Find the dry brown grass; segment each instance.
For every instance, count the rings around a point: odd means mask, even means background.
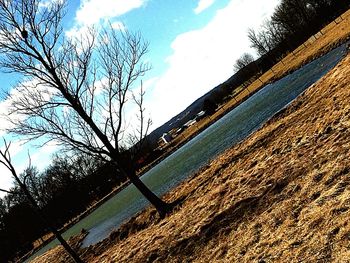
[[[183,199],[182,203],[174,212],[161,221],[155,217],[155,211],[151,208],[141,213],[104,241],[81,252],[86,262],[276,262],[350,262],[350,179],[350,54],[332,70],[310,88],[287,108],[272,119],[246,140],[225,152],[178,187],[165,196],[168,201]],[[32,262],[70,262],[67,258],[60,258],[63,249],[57,248]]]
[[[266,125],[243,142],[223,154],[166,196],[169,201],[185,198],[180,208],[163,220],[154,220],[154,210],[148,209],[110,238],[93,247],[83,251],[88,262],[260,262],[321,262],[346,262],[350,257],[350,227],[348,220],[350,213],[350,85],[350,56],[346,57],[339,65],[308,90],[283,112],[270,121]],[[54,252],[61,251],[57,248],[47,254],[56,262],[67,262],[67,258],[59,261]],[[33,262],[50,262],[42,257]]]
[[[350,76],[350,55],[341,64],[310,89],[283,113],[267,124],[244,142],[229,150],[196,175],[168,195],[169,199],[186,197],[182,207],[167,218],[144,229],[113,245],[109,250],[94,258],[91,262],[187,262],[261,262],[344,262],[350,258],[350,227],[348,220],[350,210],[350,90],[349,86]]]

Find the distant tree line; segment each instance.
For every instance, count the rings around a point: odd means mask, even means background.
[[[316,33],[326,25],[337,17],[350,7],[350,0],[283,0],[276,8],[271,18],[263,23],[262,27],[258,33],[252,29],[249,30],[248,35],[252,47],[256,50],[258,54],[262,56],[272,51],[277,48],[282,51],[289,50],[296,47],[306,40],[312,35]]]
[[[56,228],[60,228],[67,222],[86,210],[92,202],[98,200],[107,194],[115,187],[126,181],[127,179],[115,174],[115,168],[112,163],[106,163],[87,155],[78,154],[74,159],[67,156],[56,156],[48,167],[43,172],[39,172],[35,167],[30,167],[20,175],[21,179],[25,182],[31,194],[39,205],[42,211],[50,221]],[[15,183],[6,196],[0,200],[0,262],[7,262],[15,256],[21,256],[32,249],[32,242],[49,233],[49,229],[43,229],[42,225],[21,188]],[[20,250],[22,255],[14,255]]]
[[[275,10],[270,19],[263,22],[261,28],[257,31],[253,29],[248,29],[248,37],[252,47],[260,57],[256,62],[260,71],[265,71],[287,53],[291,51],[303,43],[311,36],[316,33],[348,9],[350,8],[350,0],[282,0]],[[252,63],[250,54],[245,53],[234,63],[234,69],[237,71]],[[247,76],[250,76],[255,73],[254,70]]]

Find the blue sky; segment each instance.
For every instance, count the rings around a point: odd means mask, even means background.
[[[245,52],[253,53],[249,46],[247,35],[248,28],[258,28],[272,13],[279,0],[113,0],[68,0],[68,12],[64,22],[67,36],[83,32],[86,27],[110,22],[118,26],[121,30],[140,31],[145,39],[150,43],[149,52],[146,59],[152,64],[152,69],[143,79],[146,90],[146,108],[153,121],[152,129],[156,128],[184,109],[193,101],[217,85],[223,82],[233,74],[233,65],[236,59]],[[11,149],[14,162],[20,172],[28,163],[26,159],[29,150],[33,164],[42,169],[49,163],[50,155],[57,149],[53,143],[40,148],[35,148],[29,144],[25,145],[16,140]],[[0,73],[0,89],[9,91],[14,83],[17,77]],[[12,179],[4,168],[0,166],[0,188],[10,188]],[[6,121],[0,120],[0,135],[5,136]],[[6,107],[7,101],[3,99],[0,103],[0,113],[6,113]]]

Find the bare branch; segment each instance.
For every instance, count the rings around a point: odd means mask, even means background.
[[[8,190],[2,189],[0,187],[0,191],[3,192],[10,194],[14,194],[14,192]]]
[[[18,184],[20,188],[24,193],[26,197],[31,204],[36,213],[40,216],[40,219],[44,222],[45,226],[49,228],[60,242],[68,253],[71,255],[75,262],[80,263],[84,263],[77,254],[68,244],[62,237],[59,231],[55,228],[51,226],[45,216],[41,212],[39,206],[34,198],[30,192],[25,182],[30,173],[25,174],[23,182],[20,179],[11,161],[11,156],[9,150],[11,143],[7,143],[5,139],[4,140],[5,150],[0,150],[0,157],[1,155],[0,163],[6,166],[11,173],[15,180]],[[5,192],[12,193],[11,192],[1,189],[0,190]]]
[[[135,125],[128,125],[127,114],[127,105],[135,102],[140,109],[140,128],[135,132],[139,133],[138,140],[141,141],[150,125],[150,121],[144,123],[142,93],[140,101],[130,100],[130,96],[137,80],[143,76],[150,69],[150,65],[142,61],[148,50],[148,43],[144,41],[139,33],[134,34],[127,31],[123,32],[114,30],[111,25],[99,33],[92,29],[80,37],[70,38],[63,34],[62,21],[66,11],[64,1],[51,1],[49,5],[44,7],[39,7],[40,0],[26,0],[12,1],[0,0],[0,68],[7,72],[15,72],[23,76],[23,83],[16,88],[21,91],[11,98],[10,120],[14,126],[8,130],[29,139],[45,138],[49,141],[54,141],[68,151],[75,150],[103,157],[112,160],[124,174],[132,180],[155,206],[161,210],[164,203],[149,190],[139,179],[129,165],[124,165],[124,158],[120,152],[130,128]]]

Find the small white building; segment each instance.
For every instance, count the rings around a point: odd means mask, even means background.
[[[166,133],[164,133],[161,137],[162,141],[166,144],[167,144],[172,140],[172,136],[170,134]]]
[[[192,120],[190,120],[183,125],[183,126],[187,128],[191,126],[196,123],[196,120],[194,119]]]

